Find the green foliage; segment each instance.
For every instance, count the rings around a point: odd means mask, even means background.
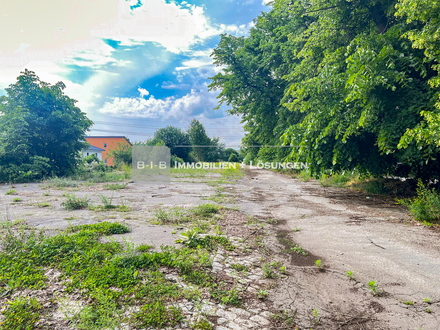
[[[266,290],[260,289],[259,290],[257,293],[257,297],[260,299],[264,299],[268,296],[268,292]]]
[[[112,190],[117,190],[124,189],[126,188],[128,184],[127,183],[123,184],[119,184],[116,183],[112,184],[108,184],[106,187],[107,189]]]
[[[190,146],[188,134],[181,129],[176,127],[171,126],[167,126],[167,127],[159,129],[155,131],[153,140],[153,145],[157,145],[158,142],[163,141],[164,145],[170,148],[171,155],[174,155],[186,161],[190,161],[189,154],[191,149],[188,147],[177,147],[180,146]]]
[[[368,285],[369,290],[374,296],[378,295],[379,291],[379,288],[377,283],[373,280],[369,282]]]
[[[7,195],[15,195],[16,194],[16,190],[15,189],[11,189],[9,190],[4,194]]]
[[[354,279],[354,272],[352,271],[347,271],[346,274],[349,279]]]
[[[77,197],[73,194],[67,194],[66,192],[65,197],[68,199],[62,203],[61,206],[64,206],[66,210],[74,210],[87,208],[89,205],[88,201],[87,196],[83,197],[84,198]]]
[[[304,255],[305,256],[309,254],[303,250],[299,245],[295,245],[295,246],[291,248],[291,251],[295,252],[295,253]]]
[[[119,223],[101,222],[100,223],[72,226],[67,229],[68,232],[91,231],[99,233],[103,235],[107,235],[120,234],[128,233],[130,231],[128,227],[125,225]]]
[[[97,158],[96,154],[91,154],[93,155],[87,156],[84,160],[84,162],[90,164],[94,162],[99,163],[100,163],[100,161],[98,157]]]
[[[316,260],[315,263],[316,267],[321,270],[323,266],[322,263],[323,262],[319,259],[320,260]]]
[[[48,179],[43,182],[43,189],[56,188],[74,187],[78,187],[78,182],[74,180],[67,178],[53,177],[49,179]]]
[[[40,317],[39,312],[41,309],[40,303],[34,298],[23,297],[19,296],[13,300],[6,303],[2,312],[4,319],[0,326],[0,329],[5,330],[31,330],[35,328],[35,323],[39,321]]]
[[[241,264],[234,263],[230,265],[231,268],[241,272],[244,271],[249,271],[249,267],[246,266]]]
[[[119,142],[118,141],[117,146],[117,147],[109,151],[107,154],[108,157],[113,158],[114,162],[117,167],[122,166],[123,164],[127,165],[131,165],[132,163],[132,146],[125,143]]]
[[[0,182],[22,182],[40,179],[49,175],[64,175],[73,171],[80,161],[80,151],[86,146],[85,139],[86,131],[91,127],[92,123],[80,109],[75,106],[76,101],[70,98],[64,94],[65,85],[60,81],[54,85],[40,81],[34,72],[26,70],[17,79],[16,83],[6,88],[6,95],[0,98],[0,151]]]
[[[102,194],[98,194],[98,196],[103,204],[103,207],[105,210],[117,208],[117,206],[112,204],[113,198],[113,193],[111,197],[108,197]]]
[[[200,162],[215,162],[221,160],[223,153],[224,145],[219,144],[219,138],[209,138],[206,132],[204,127],[200,121],[193,119],[187,131],[188,137],[190,142],[193,147],[191,153],[193,159]]]
[[[435,222],[440,220],[440,194],[434,189],[430,189],[426,186],[419,180],[417,191],[417,196],[412,199],[406,199],[398,200],[399,203],[404,205],[408,207],[415,220],[420,221]]]
[[[167,308],[162,302],[158,301],[147,304],[143,306],[140,312],[136,313],[135,317],[137,322],[139,326],[143,327],[147,327],[151,326],[156,327],[173,326],[177,324],[183,317],[180,309],[172,306]]]
[[[226,104],[230,114],[241,116],[247,133],[243,140],[246,164],[257,159],[273,161],[284,159],[309,163],[311,174],[316,175],[328,169],[335,173],[357,169],[361,174],[378,176],[387,175],[420,177],[426,180],[440,178],[439,146],[440,116],[436,105],[440,85],[437,74],[439,55],[438,36],[439,4],[423,0],[344,1],[340,0],[302,2],[286,0],[277,0],[270,11],[259,16],[248,37],[223,36],[213,53],[214,63],[223,70],[212,78],[210,90],[220,90],[219,105]],[[284,148],[263,147],[263,145],[280,145],[293,146],[286,155]]]
[[[66,293],[77,292],[87,304],[77,311],[67,311],[69,319],[77,329],[117,329],[122,320],[137,328],[172,326],[183,319],[180,309],[173,307],[183,296],[189,299],[201,299],[201,288],[217,301],[239,307],[242,301],[242,292],[225,281],[215,277],[211,270],[211,252],[202,247],[194,248],[183,247],[179,249],[172,247],[162,247],[160,252],[138,251],[129,244],[125,247],[114,240],[103,242],[99,237],[104,234],[120,234],[128,231],[127,227],[121,224],[100,223],[96,224],[71,227],[65,232],[49,237],[35,230],[18,226],[5,226],[1,233],[0,270],[1,295],[5,296],[13,294],[15,290],[32,289],[39,289],[47,286],[47,279],[44,275],[49,267],[61,271],[59,279],[63,281]],[[21,302],[12,314],[12,309],[4,309],[2,314],[25,316],[37,320],[34,306],[31,311]],[[177,272],[182,281],[192,285],[184,288],[167,280],[161,270],[165,268]],[[20,319],[11,319],[11,327],[5,329],[33,329],[32,325]],[[140,310],[131,315],[126,314],[134,306],[142,306]]]
[[[270,266],[269,264],[265,263],[263,266],[264,279],[265,278],[274,278],[275,276],[274,272]]]
[[[214,328],[212,324],[207,320],[204,318],[202,318],[190,325],[191,329],[198,330],[213,330]]]

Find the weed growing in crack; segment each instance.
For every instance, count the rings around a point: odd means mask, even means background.
[[[414,301],[402,301],[403,304],[410,306],[414,305]]]
[[[249,271],[249,267],[246,266],[241,264],[234,263],[230,265],[231,268],[236,270],[240,272],[245,271]]]
[[[296,228],[292,229],[293,232],[297,232],[301,231],[301,228],[300,228],[296,226],[294,227]]]
[[[86,195],[84,198],[77,197],[73,194],[67,194],[66,192],[65,197],[67,197],[67,200],[62,203],[61,206],[64,206],[65,209],[69,211],[71,210],[75,210],[87,208],[89,205]]]
[[[432,303],[431,299],[429,298],[425,298],[424,301],[425,303],[430,304]]]
[[[320,270],[324,269],[323,268],[322,262],[320,259],[315,261],[315,266]]]
[[[260,288],[258,292],[257,293],[257,297],[260,299],[264,299],[268,296],[268,292],[267,291]]]
[[[351,280],[354,280],[354,272],[352,271],[347,271],[346,273],[347,277]]]
[[[312,319],[314,323],[318,324],[320,321],[319,312],[315,307],[312,313]]]
[[[302,254],[302,255],[306,256],[309,254],[303,250],[299,245],[295,245],[295,246],[291,248],[292,251],[298,254]]]
[[[214,329],[212,324],[207,320],[204,318],[202,318],[190,325],[191,329],[198,330],[212,330]]]
[[[285,274],[287,274],[287,271],[285,266],[281,266],[283,267],[280,267],[280,273]]]
[[[273,270],[268,263],[265,263],[263,266],[264,279],[265,278],[274,278],[275,276],[275,274]]]
[[[379,294],[379,288],[377,283],[373,280],[368,283],[369,291],[375,296]]]

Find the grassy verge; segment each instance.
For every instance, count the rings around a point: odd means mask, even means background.
[[[0,274],[0,295],[3,302],[2,314],[5,320],[0,329],[32,329],[36,324],[43,326],[49,312],[60,306],[64,306],[66,316],[77,329],[119,329],[122,323],[135,328],[153,327],[158,328],[171,327],[185,319],[178,303],[184,301],[199,301],[203,298],[236,306],[242,303],[242,294],[234,285],[218,278],[211,273],[211,259],[209,251],[215,250],[219,244],[229,248],[233,248],[225,237],[201,236],[196,235],[179,249],[172,247],[163,247],[160,252],[145,251],[129,244],[124,246],[115,241],[101,242],[100,237],[130,231],[127,227],[121,224],[104,222],[99,224],[71,227],[66,231],[48,238],[43,233],[23,228],[19,225],[7,227],[1,231]],[[58,298],[45,301],[35,290],[46,289],[53,283],[46,277],[47,269],[54,269],[60,272],[58,278],[62,283],[63,290]],[[69,298],[72,293],[80,295],[82,303],[79,308],[69,308]],[[174,281],[167,280],[166,273],[177,273],[184,285],[180,285]],[[204,215],[211,212],[206,206],[192,214]],[[25,289],[29,297],[37,297],[30,299],[20,296]],[[13,296],[18,298],[11,300],[5,299]]]

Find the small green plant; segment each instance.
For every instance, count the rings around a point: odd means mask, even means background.
[[[16,194],[16,190],[15,189],[11,189],[9,190],[4,194],[7,195],[15,195]]]
[[[17,202],[16,203],[21,201],[21,198],[15,198],[14,197],[13,202]]]
[[[282,266],[280,269],[280,273],[285,274],[287,274],[287,271],[285,266]]]
[[[116,190],[125,189],[127,187],[128,183],[123,184],[113,183],[114,184],[109,184],[105,187],[109,190]]]
[[[320,270],[322,270],[323,265],[322,267],[322,262],[320,259],[315,261],[315,266]]]
[[[309,254],[303,250],[299,245],[295,245],[295,246],[291,248],[292,251],[298,254],[302,254],[302,255],[306,256]]]
[[[315,307],[312,313],[313,321],[315,323],[319,323],[319,312]]]
[[[142,244],[138,246],[137,245],[136,250],[138,252],[142,252],[140,253],[148,252],[152,249],[154,249],[154,246],[152,245]]]
[[[37,205],[36,203],[37,207],[42,208],[50,207],[50,204],[46,202],[41,202],[43,203],[37,203]]]
[[[25,187],[27,187],[27,184],[22,185]]]
[[[294,227],[296,228],[292,229],[293,232],[297,232],[301,231],[301,228],[300,228],[296,226]]]
[[[403,304],[410,306],[414,305],[414,301],[402,301]]]
[[[275,275],[272,269],[268,263],[265,263],[263,266],[264,278],[274,278],[275,276]]]
[[[84,198],[77,197],[73,194],[67,194],[66,192],[65,197],[67,197],[67,200],[62,203],[61,206],[64,206],[65,209],[69,211],[87,208],[89,205],[87,198],[87,196],[83,197]]]
[[[257,293],[257,297],[260,299],[264,299],[268,296],[268,292],[267,291],[260,288],[258,292]]]
[[[46,192],[42,194],[44,195],[42,196],[50,196],[50,193]]]
[[[249,267],[246,266],[241,264],[234,263],[230,265],[231,268],[236,270],[239,271],[249,271]]]
[[[114,205],[112,203],[113,197],[113,193],[111,197],[108,197],[102,194],[98,194],[98,196],[103,204],[103,208],[106,209],[113,209],[118,207]]]
[[[431,299],[429,298],[425,298],[424,301],[425,303],[430,304],[432,303]]]
[[[34,298],[23,298],[20,296],[13,300],[9,301],[5,304],[5,308],[2,312],[4,319],[0,326],[2,330],[29,330],[34,329],[34,325],[40,318],[39,312],[41,307],[38,301]]]
[[[212,324],[207,320],[204,318],[202,318],[190,325],[191,329],[198,330],[212,330],[214,329]]]
[[[379,291],[379,288],[377,283],[373,280],[368,283],[369,290],[374,296],[378,295]]]
[[[432,313],[431,309],[430,308],[426,308],[425,311],[427,313]]]
[[[352,271],[347,271],[346,274],[349,279],[354,279],[354,272]]]

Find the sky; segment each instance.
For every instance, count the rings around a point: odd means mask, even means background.
[[[65,93],[78,101],[77,105],[95,123],[89,135],[125,135],[132,141],[144,141],[153,135],[156,129],[170,125],[186,129],[194,117],[203,123],[209,136],[218,136],[226,146],[237,147],[244,135],[240,117],[227,115],[225,106],[216,111],[218,91],[208,92],[209,78],[222,70],[213,65],[210,55],[219,42],[221,32],[238,36],[247,35],[253,25],[253,20],[263,11],[269,11],[268,0],[65,0],[21,0],[1,0],[0,8],[0,96],[5,94],[4,88],[16,81],[16,77],[26,68],[36,73],[42,80],[53,84],[61,80],[66,86]]]

